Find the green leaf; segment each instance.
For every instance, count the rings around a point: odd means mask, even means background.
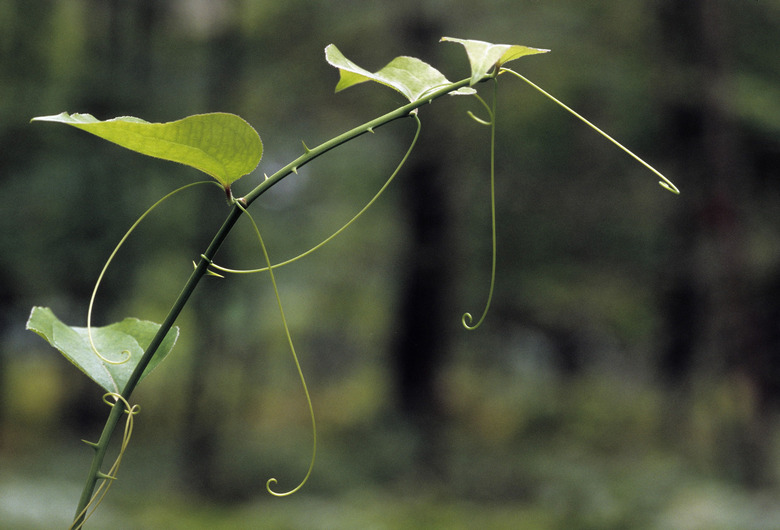
[[[150,123],[136,117],[121,117],[101,122],[89,114],[69,114],[64,112],[58,115],[37,117],[31,121],[41,121],[65,123],[86,131],[126,148],[150,156],[189,165],[210,175],[226,188],[233,182],[256,168],[262,156],[263,146],[259,135],[248,123],[237,115],[225,113],[214,113],[195,115],[168,123]]]
[[[446,37],[442,37],[441,41],[460,43],[465,47],[471,67],[471,80],[470,84],[474,85],[495,68],[499,68],[506,63],[524,56],[549,52],[551,50],[534,48],[520,45],[507,45],[493,44],[477,40],[469,40]]]
[[[334,91],[338,92],[352,86],[368,81],[374,81],[392,88],[404,95],[410,102],[414,102],[433,90],[452,83],[442,73],[428,64],[416,58],[404,56],[397,57],[377,72],[372,73],[358,66],[343,55],[334,44],[329,44],[325,50],[327,62],[340,70],[340,79]],[[460,94],[467,94],[474,93],[473,89],[467,88],[454,92]]]
[[[49,308],[33,307],[26,328],[35,332],[46,340],[84,373],[109,392],[120,393],[124,388],[131,374],[160,326],[155,323],[131,318],[103,327],[92,327],[92,335],[96,348],[106,358],[121,361],[128,356],[122,352],[129,352],[130,356],[127,361],[120,364],[106,363],[95,353],[90,344],[87,328],[67,326],[59,320]],[[166,357],[173,347],[178,337],[179,331],[178,327],[174,327],[168,333],[142,374],[141,379],[147,375]]]

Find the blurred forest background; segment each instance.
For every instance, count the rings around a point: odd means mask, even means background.
[[[67,324],[84,325],[91,289],[108,254],[133,221],[161,195],[201,176],[191,169],[137,155],[74,129],[28,120],[61,111],[91,113],[102,120],[128,114],[159,122],[210,111],[236,112],[255,126],[265,143],[261,167],[234,186],[239,196],[300,153],[302,139],[309,147],[403,104],[402,97],[385,87],[365,85],[334,95],[338,73],[324,61],[323,47],[333,42],[355,63],[375,71],[397,55],[419,56],[455,80],[469,75],[463,47],[437,42],[442,35],[548,48],[553,51],[512,65],[629,146],[679,185],[679,198],[658,187],[654,176],[578,121],[516,79],[500,79],[497,166],[498,263],[495,299],[485,324],[473,333],[461,328],[461,314],[482,312],[490,272],[489,133],[465,115],[482,110],[474,98],[447,98],[421,110],[422,137],[411,159],[380,203],[325,249],[276,273],[293,335],[309,383],[319,427],[319,454],[312,478],[300,494],[279,500],[264,491],[267,478],[278,477],[280,490],[295,486],[307,469],[311,439],[309,418],[266,275],[204,280],[178,323],[183,333],[172,355],[140,386],[133,399],[142,409],[116,484],[93,520],[96,528],[778,528],[780,359],[780,0],[495,0],[211,1],[1,0],[0,17],[0,520],[4,528],[64,528],[72,516],[92,454],[79,439],[96,439],[108,413],[101,390],[24,325],[32,305],[50,306]],[[293,256],[323,239],[353,215],[385,181],[412,139],[413,124],[394,122],[310,164],[252,205],[274,262]],[[131,316],[160,322],[227,211],[223,194],[207,186],[179,195],[145,221],[122,249],[97,295],[96,325]],[[255,267],[263,260],[248,224],[241,224],[217,257],[224,266]]]

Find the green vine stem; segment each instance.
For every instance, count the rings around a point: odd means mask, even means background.
[[[124,387],[115,399],[126,403],[135,389],[144,371],[169,332],[203,276],[213,273],[210,268],[218,251],[237,221],[249,205],[274,185],[289,175],[297,172],[299,168],[331,150],[362,135],[394,121],[408,116],[424,105],[438,98],[473,84],[470,77],[454,83],[445,84],[413,101],[364,124],[343,133],[311,149],[303,144],[304,153],[266,179],[241,199],[234,199],[231,192],[229,196],[232,206],[225,220],[200,258],[194,269]],[[94,498],[93,494],[97,481],[112,478],[100,471],[113,433],[123,413],[123,408],[113,406],[97,443],[87,442],[95,451],[90,468],[75,515],[74,527],[79,528],[83,525],[88,507]],[[493,79],[500,73],[509,72],[521,78],[556,103],[580,119],[661,178],[660,186],[679,195],[679,189],[651,166],[571,109],[518,73],[502,67],[498,72],[494,71],[479,78],[477,82]],[[469,330],[480,325],[491,302],[495,277],[495,207],[493,203],[493,268],[490,291],[483,315],[475,325],[470,327],[464,314],[464,323]],[[489,124],[495,132],[495,98],[490,123],[473,116],[478,122]],[[493,148],[491,148],[491,196],[494,196],[493,172]],[[312,471],[310,467],[304,482]],[[271,480],[266,484],[270,491]],[[494,133],[491,142],[494,147]],[[314,447],[316,451],[316,431]],[[297,491],[300,486],[290,492]]]
[[[364,134],[373,132],[378,128],[399,119],[406,117],[415,110],[429,103],[438,98],[456,91],[461,88],[469,86],[470,79],[464,79],[454,83],[445,85],[412,102],[398,108],[380,117],[365,123],[327,141],[314,148],[310,149],[266,179],[259,185],[244,197],[247,206],[279,181],[321,155],[335,148]],[[483,81],[492,77],[487,75],[483,79]]]
[[[123,399],[128,400],[138,383],[146,367],[170,330],[191,296],[200,280],[207,273],[210,256],[214,256],[241,215],[241,210],[234,205],[230,212],[187,281],[156,334],[151,341],[144,354],[130,376],[120,395]],[[95,451],[90,469],[81,495],[74,522],[79,525],[83,520],[83,510],[89,503],[96,484],[102,475],[100,469],[109,445],[111,437],[121,417],[122,411],[121,407],[113,407],[108,417],[98,442],[94,443],[88,443]]]
[[[122,439],[120,451],[114,463],[107,474],[100,474],[98,478],[103,480],[102,484],[99,486],[84,508],[77,516],[70,530],[78,530],[83,527],[87,520],[98,507],[107,493],[114,481],[123,456],[129,444],[133,429],[134,421],[133,417],[140,412],[140,407],[136,405],[131,406],[121,395],[114,393],[108,393],[103,396],[103,401],[114,409],[121,402],[125,408],[121,409],[128,414]],[[114,399],[113,403],[108,400],[109,397]]]
[[[297,261],[311,254],[324,246],[339,235],[355,222],[359,218],[374,204],[389,186],[405,164],[414,148],[419,137],[421,129],[421,123],[416,111],[409,114],[416,122],[417,127],[415,134],[411,143],[405,154],[395,169],[384,184],[363,208],[353,216],[350,220],[324,240],[306,251],[292,258],[276,264],[254,269],[234,269],[228,268],[212,263],[210,268],[222,272],[236,274],[247,274],[258,273],[279,268]]]
[[[327,141],[312,149],[304,148],[304,153],[266,179],[242,199],[235,200],[225,220],[214,236],[206,251],[202,254],[193,271],[131,375],[120,395],[123,399],[128,400],[138,383],[144,371],[191,296],[200,281],[209,270],[209,266],[245,208],[274,185],[306,164],[325,153],[347,142],[396,120],[406,117],[412,112],[436,99],[469,85],[471,80],[467,78],[454,83],[445,85],[416,100],[350,130]],[[105,457],[111,437],[121,417],[122,409],[114,406],[109,414],[98,442],[89,444],[95,451],[76,512],[74,524],[82,524],[84,517],[83,509],[88,506],[96,484],[102,474],[100,468]],[[242,200],[242,207],[237,203]],[[483,80],[491,77],[486,75]]]

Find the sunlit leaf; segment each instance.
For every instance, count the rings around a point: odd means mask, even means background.
[[[368,81],[373,81],[391,87],[405,96],[410,102],[414,102],[433,90],[452,83],[442,73],[428,64],[416,58],[404,56],[397,57],[377,72],[372,73],[358,66],[343,55],[334,44],[330,44],[325,48],[326,59],[331,65],[339,69],[340,79],[334,91],[338,92],[352,86]],[[469,89],[461,90],[455,93],[463,94],[474,93]]]
[[[59,320],[49,308],[33,307],[26,328],[40,335],[77,367],[107,391],[118,393],[122,391],[150,342],[161,326],[152,322],[131,318],[103,327],[92,327],[92,334],[96,348],[103,356],[120,361],[130,356],[125,362],[115,364],[104,362],[93,350],[90,343],[87,328],[67,326]],[[179,332],[178,327],[174,327],[168,333],[143,373],[142,378],[149,374],[169,353],[177,340]]]
[[[471,67],[471,85],[475,84],[487,74],[495,68],[499,68],[506,63],[524,56],[549,52],[551,50],[534,48],[520,45],[511,45],[493,44],[477,40],[469,40],[446,37],[442,37],[441,41],[460,43],[465,47]]]
[[[69,114],[64,112],[58,115],[37,117],[32,120],[64,123],[84,130],[121,146],[146,155],[180,163],[193,167],[210,175],[226,188],[233,182],[256,168],[262,156],[263,146],[259,135],[248,123],[237,115],[225,113],[214,113],[194,115],[176,121],[164,123],[151,123],[135,117],[121,117],[101,122],[89,114]]]

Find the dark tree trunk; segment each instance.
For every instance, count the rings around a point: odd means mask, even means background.
[[[402,186],[401,211],[408,225],[409,240],[405,242],[396,330],[392,350],[398,409],[419,438],[419,451],[413,457],[420,473],[437,476],[441,473],[441,431],[443,415],[437,380],[449,352],[451,332],[457,322],[447,310],[453,288],[452,258],[453,254],[453,216],[450,192],[452,184],[445,179],[448,136],[446,130],[437,124],[434,116],[423,116],[423,135],[410,163]],[[400,26],[411,55],[434,56],[437,51],[433,49],[442,33],[430,20],[423,18],[408,18]]]
[[[684,182],[683,203],[670,231],[674,242],[673,259],[664,278],[668,344],[660,366],[668,381],[682,392],[687,390],[694,374],[722,381],[723,388],[734,395],[755,396],[756,407],[749,413],[727,418],[715,444],[721,453],[714,456],[729,475],[749,485],[761,484],[766,476],[769,438],[763,425],[770,421],[759,404],[766,389],[764,369],[756,369],[755,322],[752,315],[744,203],[748,202],[746,180],[750,179],[741,144],[743,134],[727,106],[730,99],[731,57],[734,47],[727,12],[729,5],[719,0],[662,0],[657,3],[661,56],[662,122],[667,143],[664,147],[681,165],[677,168]]]
[[[440,165],[434,159],[417,163],[410,170],[410,177],[402,199],[410,230],[410,238],[406,245],[406,265],[398,317],[399,324],[394,347],[398,387],[398,398],[401,411],[412,419],[427,422],[431,416],[438,416],[438,399],[435,380],[448,348],[448,329],[452,329],[444,310],[451,282],[451,271],[446,259],[451,253],[449,242],[449,216]]]

